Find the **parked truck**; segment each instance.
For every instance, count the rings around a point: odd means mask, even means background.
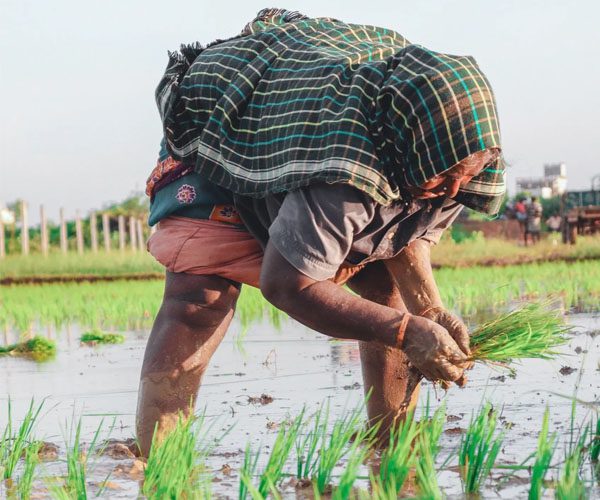
[[[570,191],[565,193],[562,198],[561,208],[562,226],[562,235],[564,243],[576,244],[577,235],[594,234],[600,231],[600,189],[585,191]]]

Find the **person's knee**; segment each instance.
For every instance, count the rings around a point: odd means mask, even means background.
[[[227,280],[214,276],[196,276],[192,277],[172,275],[168,278],[161,310],[169,319],[181,322],[192,328],[209,328],[218,326],[227,315],[232,310],[239,295],[239,288]]]

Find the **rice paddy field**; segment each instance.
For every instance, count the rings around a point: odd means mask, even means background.
[[[549,359],[524,359],[506,369],[496,363],[475,363],[465,389],[453,387],[446,391],[425,382],[414,416],[396,429],[383,451],[375,446],[375,431],[366,428],[359,352],[355,341],[333,341],[298,324],[267,304],[256,290],[245,287],[231,328],[206,374],[193,420],[179,422],[177,429],[142,462],[128,448],[134,435],[137,388],[142,356],[153,319],[160,304],[163,284],[160,279],[0,285],[0,466],[0,498],[136,498],[167,499],[241,498],[427,499],[502,498],[600,499],[600,262],[584,255],[580,260],[545,258],[529,264],[467,266],[459,264],[490,255],[472,246],[453,245],[454,263],[435,270],[444,302],[485,339],[478,326],[524,305],[542,303],[561,323],[562,339]],[[92,274],[111,276],[110,265],[96,267],[83,259],[66,265],[62,256],[53,265],[22,261],[1,277]],[[157,272],[131,255],[123,257],[117,274]],[[528,328],[543,329],[543,325],[509,320],[513,334],[528,340]]]

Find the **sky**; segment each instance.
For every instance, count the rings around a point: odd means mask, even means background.
[[[283,7],[313,16],[335,17],[347,22],[371,24],[396,30],[413,42],[441,52],[474,56],[492,84],[497,100],[505,159],[509,162],[508,187],[514,194],[516,176],[541,176],[544,163],[564,161],[567,165],[570,189],[589,189],[591,176],[600,173],[597,151],[600,145],[600,65],[598,61],[600,2],[593,0],[392,0],[305,0],[276,5],[249,0],[229,2],[129,0],[0,0],[0,206],[21,197],[29,202],[34,223],[39,205],[43,203],[50,219],[57,220],[59,207],[64,207],[67,217],[97,209],[144,188],[145,180],[155,163],[162,129],[154,100],[154,89],[167,63],[167,51],[196,40],[202,43],[235,35],[262,7]]]

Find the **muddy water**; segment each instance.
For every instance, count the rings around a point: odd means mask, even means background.
[[[206,407],[206,413],[215,435],[232,427],[211,456],[208,464],[215,477],[213,492],[225,498],[237,498],[237,473],[247,441],[256,448],[262,445],[265,459],[279,422],[298,414],[305,403],[310,411],[327,399],[331,400],[333,416],[341,415],[346,407],[358,404],[363,398],[358,350],[354,342],[333,342],[291,321],[278,334],[267,324],[251,326],[241,351],[234,339],[241,329],[236,324],[215,356],[205,379],[198,408]],[[32,396],[38,401],[46,397],[45,410],[37,428],[37,437],[58,444],[64,458],[64,440],[69,431],[68,423],[82,416],[84,434],[88,441],[103,418],[105,430],[114,419],[110,437],[120,439],[133,436],[137,383],[147,332],[128,332],[126,344],[93,348],[79,346],[77,328],[59,334],[59,354],[53,362],[39,364],[12,358],[0,359],[0,427],[5,425],[7,396],[12,398],[14,416],[23,416]],[[577,396],[583,401],[597,401],[600,397],[600,316],[574,315],[568,319],[576,328],[563,358],[553,361],[531,361],[517,368],[517,376],[513,379],[484,366],[478,366],[470,373],[470,383],[466,389],[451,389],[447,395],[449,418],[442,439],[441,463],[455,451],[471,414],[485,398],[501,409],[506,436],[499,462],[509,464],[520,463],[535,449],[537,436],[546,404],[550,407],[552,427],[566,440],[569,432],[570,400],[559,395],[570,396],[581,375]],[[111,472],[110,487],[103,495],[107,498],[136,498],[139,485],[129,473],[133,459],[95,458],[89,480],[91,490]],[[484,498],[526,498],[528,473],[524,471],[508,479],[498,469],[485,493]],[[438,475],[444,491],[450,498],[460,498],[461,490],[454,457]],[[66,467],[59,460],[42,464],[40,476],[62,475]],[[580,405],[577,411],[577,423],[589,417],[590,410]],[[40,497],[44,496],[44,481],[36,482]],[[287,488],[284,496],[295,498],[294,488]],[[590,491],[592,498],[600,498],[598,490]],[[293,471],[294,465],[289,461],[288,470]],[[445,395],[430,393],[439,399]],[[575,370],[561,370],[565,365]]]

